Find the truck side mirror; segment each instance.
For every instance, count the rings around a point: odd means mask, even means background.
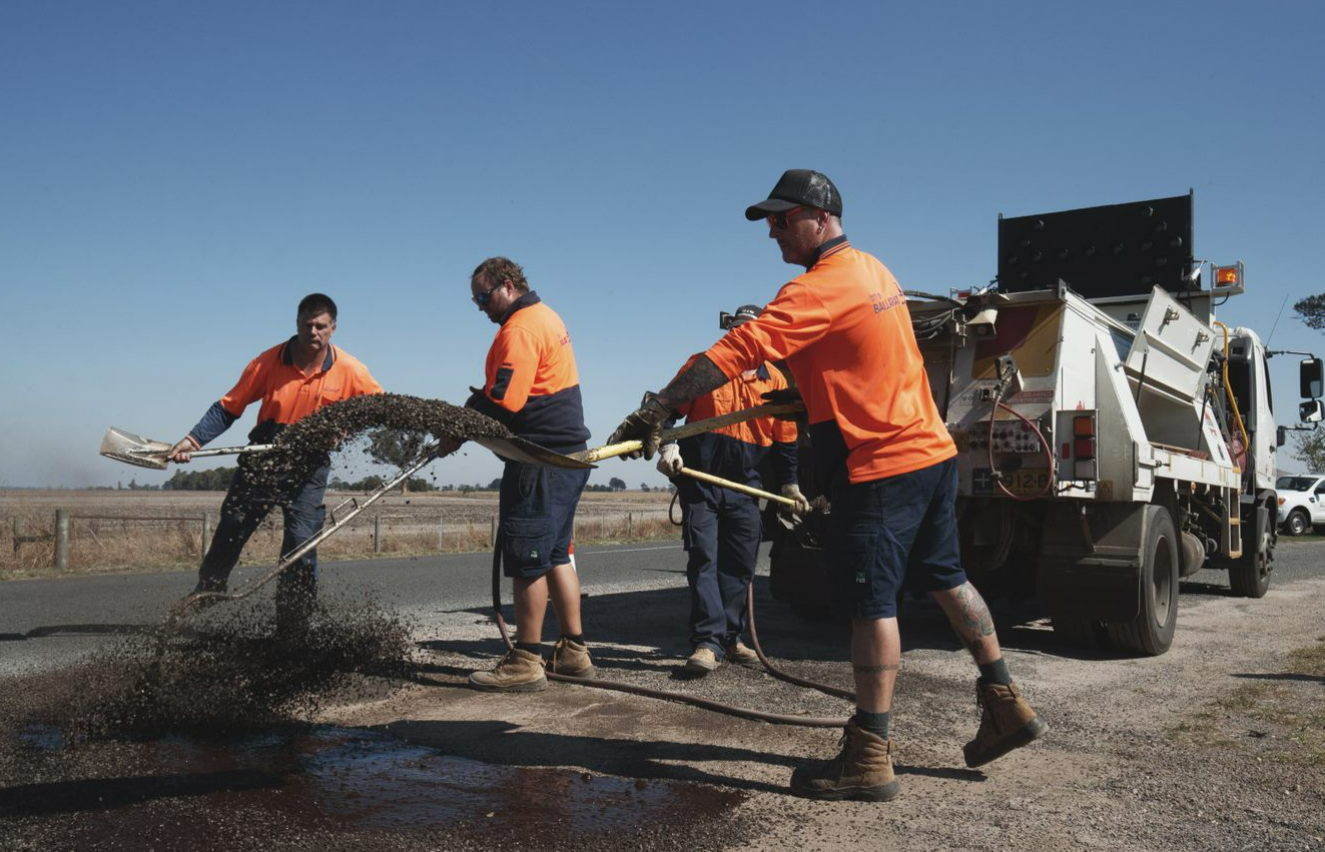
[[[1300,362],[1300,397],[1315,400],[1322,396],[1322,359],[1313,357]]]
[[[1287,427],[1278,425],[1276,435],[1276,447],[1282,447],[1286,444],[1287,440],[1286,436],[1287,432]]]
[[[1325,404],[1320,400],[1317,399],[1299,404],[1300,421],[1304,423],[1319,423],[1325,416]]]

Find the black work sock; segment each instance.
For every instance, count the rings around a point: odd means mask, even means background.
[[[572,634],[562,633],[560,637],[562,639],[569,640],[584,645],[583,634]]]
[[[981,679],[987,683],[1006,685],[1010,684],[1011,680],[1005,660],[1001,657],[990,663],[978,664]]]
[[[884,739],[888,739],[889,733],[889,712],[872,712],[857,708],[854,717],[857,726]]]
[[[540,656],[542,655],[542,648],[541,643],[526,643],[518,642],[514,644],[516,649]]]

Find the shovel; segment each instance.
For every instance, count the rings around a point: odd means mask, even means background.
[[[100,455],[133,465],[160,470],[166,469],[171,444],[146,438],[111,426],[106,432],[100,449]],[[194,450],[189,453],[192,458],[261,452],[271,449],[271,444]]]
[[[166,469],[171,444],[143,437],[111,426],[106,432],[100,450],[101,455],[133,465],[160,470]],[[506,459],[565,468],[585,469],[594,467],[591,462],[555,452],[527,440],[513,436],[508,438],[484,437],[473,441]],[[273,444],[256,444],[246,446],[195,450],[189,453],[192,458],[264,452],[273,448]]]
[[[698,421],[662,431],[661,436],[664,442],[688,437],[712,431],[722,427],[763,417],[788,415],[803,412],[805,408],[801,402],[764,404],[752,408]],[[569,458],[591,463],[643,450],[643,441],[632,440],[570,454]],[[725,485],[726,481],[714,484]]]

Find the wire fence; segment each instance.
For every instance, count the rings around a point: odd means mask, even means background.
[[[67,508],[56,508],[53,513],[14,515],[0,530],[0,575],[88,573],[132,567],[177,566],[199,561],[213,537],[220,516],[215,512],[163,515],[73,514]],[[363,513],[318,547],[324,557],[341,558],[479,551],[494,545],[499,522],[496,511],[483,518],[433,513]],[[665,510],[652,508],[615,513],[600,513],[576,516],[573,538],[580,543],[658,539],[678,535]],[[242,560],[268,562],[278,557],[284,530],[281,511],[273,511],[263,522],[243,550]]]

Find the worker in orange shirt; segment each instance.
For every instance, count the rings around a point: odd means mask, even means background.
[[[964,749],[967,766],[980,766],[1043,735],[1048,730],[1011,681],[988,607],[961,568],[954,504],[957,490],[956,448],[933,401],[903,292],[890,271],[874,257],[851,246],[841,228],[842,199],[835,185],[819,171],[792,169],[782,175],[767,199],[745,210],[749,221],[765,221],[786,262],[807,270],[786,284],[758,318],[730,331],[658,394],[646,394],[642,406],[624,420],[608,442],[642,439],[646,458],[658,449],[662,426],[678,407],[768,360],[785,360],[805,401],[818,488],[830,498],[827,566],[834,602],[852,621],[851,654],[858,705],[834,758],[800,767],[791,776],[792,791],[813,798],[888,801],[899,793],[892,765],[889,716],[901,649],[896,617],[897,598],[903,584],[932,594],[973,656],[981,674],[975,684],[982,715],[979,731]]]
[[[755,574],[758,549],[763,534],[758,498],[680,474],[684,467],[762,489],[759,467],[768,456],[784,496],[796,501],[796,511],[807,513],[810,505],[797,485],[796,425],[791,421],[765,417],[731,425],[660,446],[657,469],[674,481],[682,511],[682,538],[688,555],[687,578],[691,599],[689,620],[691,652],[684,669],[699,676],[715,670],[723,660],[746,665],[759,661],[757,655],[741,641],[748,624],[746,605],[747,590]],[[744,372],[710,393],[678,406],[678,412],[693,422],[755,407],[763,403],[763,394],[787,390],[787,380],[775,366],[766,363]],[[758,317],[761,308],[744,304],[733,314],[721,313],[720,327],[733,328]]]
[[[550,600],[562,632],[546,668],[571,677],[591,678],[595,671],[584,639],[580,613],[580,586],[571,551],[574,516],[589,475],[588,469],[563,469],[507,459],[501,481],[499,499],[500,547],[504,573],[514,580],[516,637],[513,649],[490,671],[472,672],[468,683],[478,690],[504,692],[530,692],[547,688],[541,645],[544,617]],[[494,256],[476,267],[470,279],[471,301],[499,328],[487,356],[483,388],[476,389],[465,405],[504,423],[516,435],[565,454],[586,449],[589,432],[585,426],[578,373],[570,336],[560,317],[529,286],[522,266],[507,258]],[[439,450],[444,455],[454,451],[460,443],[446,439]]]
[[[251,403],[261,400],[257,426],[248,435],[250,443],[270,443],[287,427],[329,404],[361,395],[382,393],[382,389],[363,364],[331,343],[337,320],[336,302],[322,293],[306,296],[298,305],[296,334],[288,340],[261,353],[248,364],[234,388],[212,405],[190,432],[172,447],[168,458],[181,463],[231,426]],[[282,507],[284,518],[282,553],[288,553],[321,530],[325,517],[324,497],[330,466],[330,457],[304,481],[281,480],[275,493],[269,488],[254,484],[246,473],[246,457],[240,457],[238,470],[223,502],[218,526],[202,563],[195,592],[226,592],[229,576],[249,538],[277,503]],[[284,635],[304,628],[316,597],[317,559],[315,548],[279,576],[277,588],[277,632]]]

